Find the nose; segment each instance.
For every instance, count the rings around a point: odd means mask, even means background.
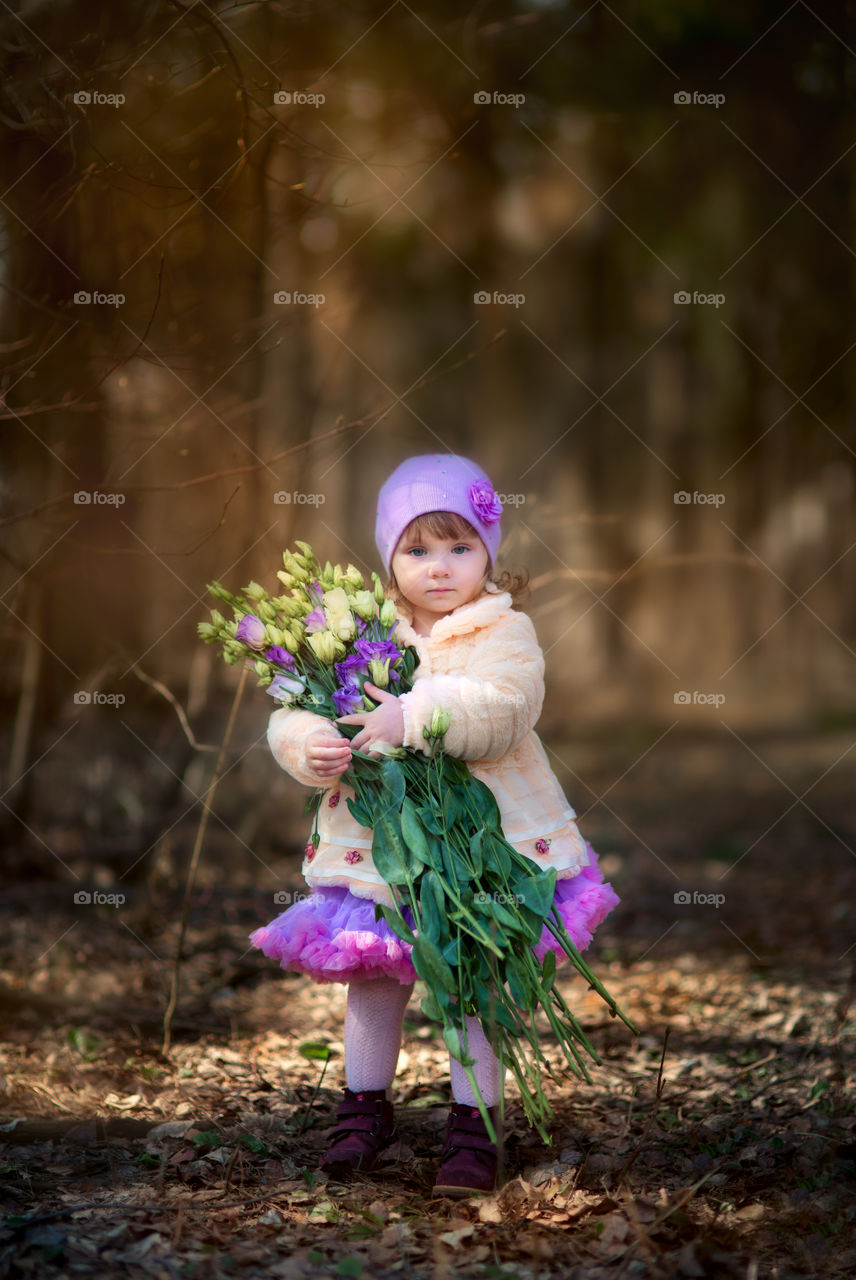
[[[437,557],[432,562],[429,571],[431,578],[442,577],[448,577],[450,572],[449,567],[446,562],[445,557]]]

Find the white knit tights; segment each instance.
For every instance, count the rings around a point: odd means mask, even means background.
[[[472,1069],[486,1107],[495,1106],[500,1100],[504,1088],[505,1069],[495,1055],[486,1037],[480,1022],[474,1016],[466,1016],[465,1021],[468,1055],[476,1060]],[[465,1070],[461,1064],[450,1056],[450,1072],[454,1102],[476,1105],[476,1099]]]
[[[349,982],[345,1022],[345,1058],[347,1085],[353,1091],[388,1090],[394,1078],[401,1044],[404,1013],[415,984],[403,984],[392,978],[382,977]]]
[[[345,1022],[345,1061],[347,1085],[352,1091],[389,1090],[394,1078],[401,1044],[404,1014],[415,984],[403,984],[392,978],[375,978],[349,982]],[[505,1072],[492,1050],[479,1021],[469,1015],[465,1021],[469,1055],[475,1059],[473,1072],[487,1106],[497,1105],[502,1094]],[[456,1060],[449,1058],[454,1102],[475,1105],[476,1100],[464,1069]]]

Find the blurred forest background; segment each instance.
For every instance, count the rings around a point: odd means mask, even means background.
[[[239,680],[195,634],[212,604],[205,583],[273,585],[283,549],[303,538],[325,559],[380,569],[373,538],[376,492],[393,467],[413,452],[462,452],[485,466],[505,504],[500,566],[531,571],[530,612],[546,655],[548,694],[539,728],[557,773],[622,900],[599,934],[594,956],[645,1028],[655,1060],[668,1019],[700,1072],[752,1047],[778,999],[788,1016],[759,1052],[799,1057],[795,1111],[853,1127],[838,1039],[852,998],[856,619],[854,208],[856,21],[852,4],[564,2],[156,3],[25,0],[0,11],[0,344],[4,451],[0,473],[3,927],[1,1007],[18,1017],[4,1103],[11,1114],[80,1114],[79,1026],[111,1029],[150,1051],[166,1001],[189,858]],[[264,742],[271,702],[248,680],[240,701],[194,890],[176,1037],[298,1026],[264,992],[290,992],[292,1019],[317,993],[248,952],[247,933],[277,913],[275,892],[298,885],[309,793],[282,774]],[[146,1116],[172,1114],[152,1080],[104,1070],[93,1095]],[[668,967],[720,955],[706,1006],[693,1013],[702,977]],[[718,994],[729,990],[740,1013],[729,1040],[712,1041]],[[815,1027],[810,991],[834,1019],[824,1045],[795,1040]],[[722,909],[676,892],[726,893]],[[711,1106],[731,1089],[707,1074]],[[123,906],[91,900],[95,889],[122,894]]]
[[[195,635],[207,612],[206,581],[274,583],[282,549],[302,537],[324,557],[379,568],[373,537],[376,490],[391,468],[412,452],[457,451],[480,460],[506,503],[500,564],[532,571],[531,612],[547,657],[548,696],[540,727],[568,793],[627,836],[579,767],[587,749],[618,750],[626,768],[662,762],[647,798],[668,809],[687,741],[707,741],[694,773],[716,813],[737,780],[798,794],[746,735],[819,735],[824,776],[853,778],[847,747],[856,715],[854,548],[853,49],[833,7],[707,4],[472,6],[130,4],[122,7],[32,3],[4,12],[2,114],[2,614],[6,773],[2,815],[13,863],[76,882],[86,869],[144,879],[168,845],[182,862],[238,678]],[[302,847],[304,792],[284,778],[265,747],[266,698],[247,689],[217,810],[233,856]]]

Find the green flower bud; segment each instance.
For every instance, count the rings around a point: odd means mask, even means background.
[[[375,602],[375,598],[372,592],[365,590],[356,591],[351,600],[352,609],[364,620],[369,621],[373,619],[376,611]]]
[[[395,604],[392,600],[385,600],[381,606],[379,615],[381,624],[386,627],[392,626],[397,618],[397,612]]]
[[[364,578],[361,572],[353,564],[348,564],[346,571],[346,575],[352,586],[360,591],[364,586]]]
[[[370,660],[368,665],[371,683],[382,689],[387,689],[389,684],[389,678],[388,674],[389,664],[389,658],[383,661]]]
[[[444,737],[450,726],[451,720],[450,714],[439,708],[435,708],[432,715],[430,730],[430,736],[434,738]]]
[[[254,581],[251,581],[243,590],[243,594],[248,598],[259,601],[267,598],[267,592],[262,586]]]
[[[383,584],[380,578],[376,573],[372,573],[372,577],[374,593],[374,597],[378,605],[383,605],[386,599],[386,596]]]

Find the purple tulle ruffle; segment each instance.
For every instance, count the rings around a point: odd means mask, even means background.
[[[373,901],[355,896],[346,887],[336,886],[316,890],[287,909],[269,924],[254,931],[249,940],[271,958],[279,960],[283,969],[304,972],[319,982],[341,982],[374,977],[391,977],[406,985],[418,979],[410,958],[411,947],[398,938],[383,919],[375,921]],[[571,939],[580,952],[589,947],[595,929],[620,900],[610,885],[604,881],[594,850],[586,843],[590,863],[573,878],[557,881],[554,903]],[[533,953],[541,962],[549,949],[555,951],[558,965],[568,960],[557,940],[545,927]],[[410,927],[414,923],[408,907],[402,913]]]

